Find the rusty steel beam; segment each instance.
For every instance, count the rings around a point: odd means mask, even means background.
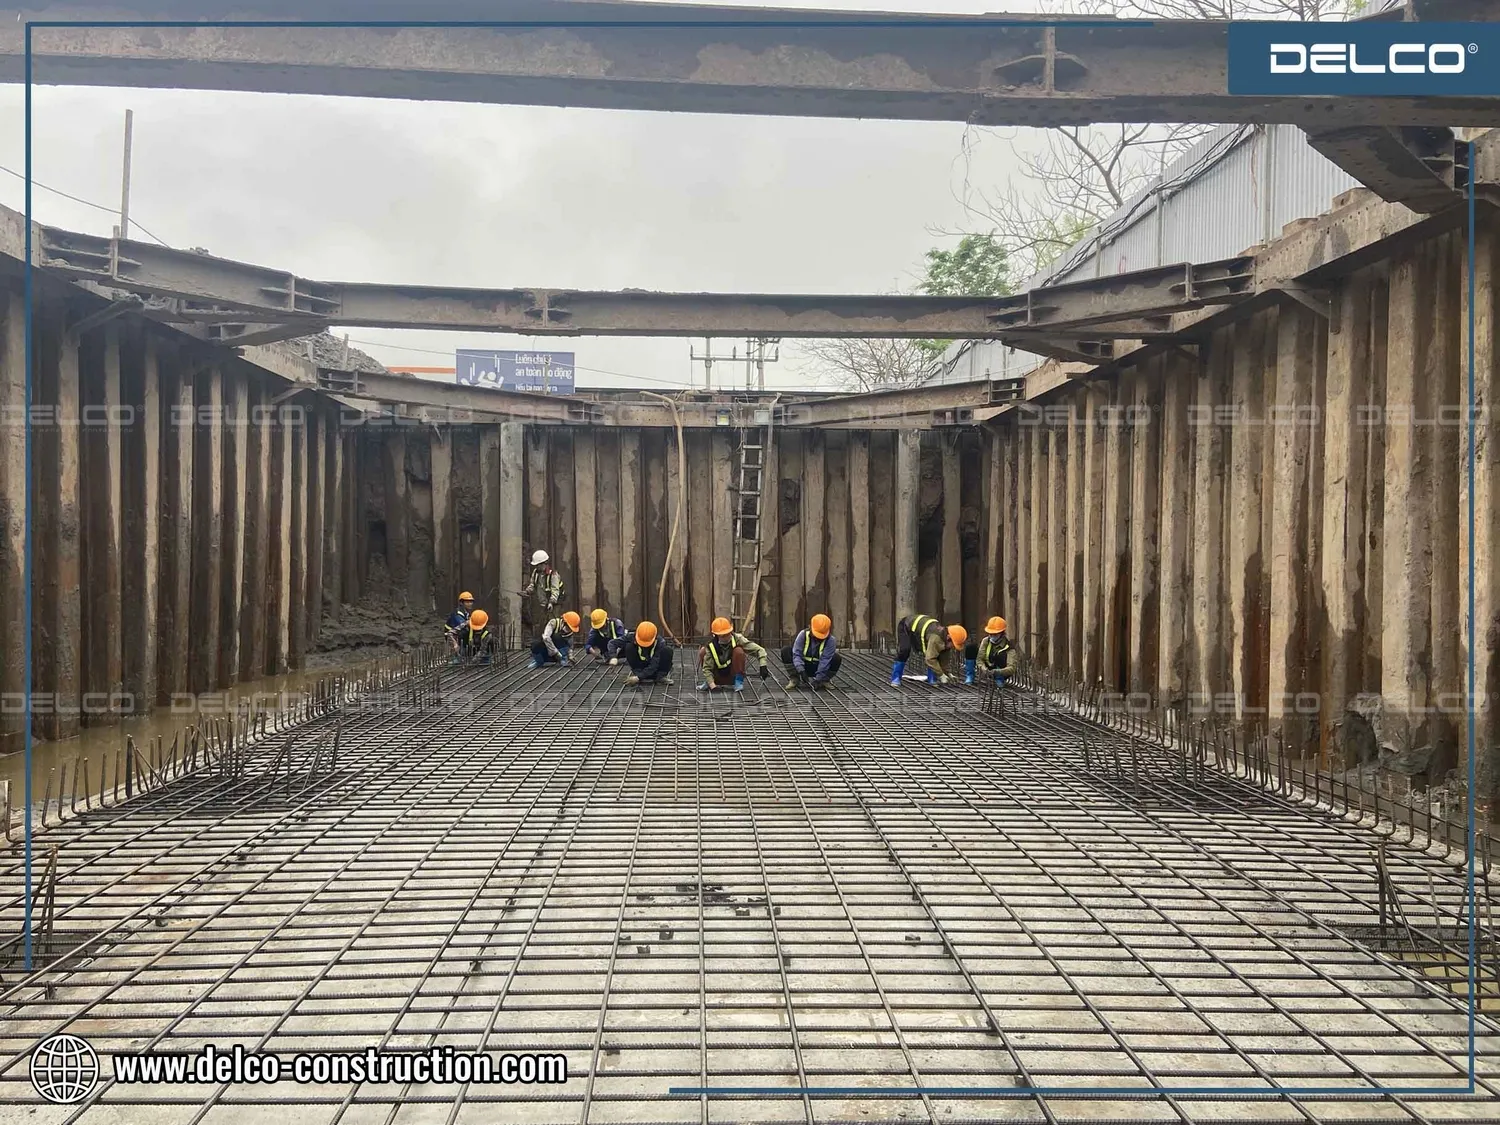
[[[1167,313],[1232,302],[1244,296],[1252,284],[1250,259],[1154,269],[1071,283],[1004,298],[889,295],[681,294],[644,291],[598,292],[545,289],[472,289],[310,281],[280,270],[145,243],[41,227],[36,260],[41,267],[97,286],[149,295],[164,319],[220,325],[213,337],[232,343],[239,332],[248,333],[248,342],[309,333],[326,326],[474,330],[536,335],[729,336],[797,338],[861,337],[1014,339],[1017,345],[1071,359],[1080,354],[1072,339],[1140,338],[1162,332],[1150,321]]]
[[[1496,123],[1495,99],[1452,97],[1242,97],[1227,92],[1227,30],[1224,22],[1091,20],[1029,15],[932,16],[546,0],[519,0],[503,9],[507,27],[311,28],[264,27],[37,28],[32,32],[35,83],[229,90],[691,112],[964,121],[979,125],[1054,125],[1139,121],[1288,123],[1318,130],[1376,124],[1479,125]],[[338,19],[430,22],[432,10],[414,0],[355,5],[345,0],[297,5],[288,0],[199,0],[146,6],[114,0],[52,0],[25,14],[31,20],[148,22],[168,19],[308,22]],[[23,80],[23,22],[18,11],[0,19],[0,81]],[[444,5],[445,20],[495,20],[496,8],[471,0]]]
[[[1330,130],[1307,131],[1310,145],[1385,200],[1402,204],[1417,212],[1433,213],[1463,200],[1463,167],[1467,154],[1467,143],[1457,141],[1449,128],[1360,126]]]

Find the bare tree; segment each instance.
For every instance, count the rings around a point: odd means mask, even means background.
[[[866,391],[918,385],[930,377],[936,366],[931,350],[923,347],[923,341],[903,339],[843,339],[801,340],[801,350],[815,361],[819,369],[834,381],[851,390]]]

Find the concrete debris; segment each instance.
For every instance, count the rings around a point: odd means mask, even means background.
[[[351,345],[346,346],[343,338],[325,331],[312,335],[296,338],[290,342],[320,368],[344,371],[365,371],[377,373],[388,373],[388,369],[372,357]]]

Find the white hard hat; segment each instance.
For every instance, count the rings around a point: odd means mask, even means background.
[[[548,553],[543,550],[536,550],[531,559],[531,565],[539,565],[548,561],[549,557]]]

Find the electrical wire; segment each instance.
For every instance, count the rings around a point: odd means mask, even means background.
[[[118,215],[118,209],[99,204],[31,179],[32,185],[79,204],[114,215]],[[156,235],[132,217],[129,222],[162,246],[170,246],[167,242]],[[0,164],[0,170],[24,181],[25,175]]]

